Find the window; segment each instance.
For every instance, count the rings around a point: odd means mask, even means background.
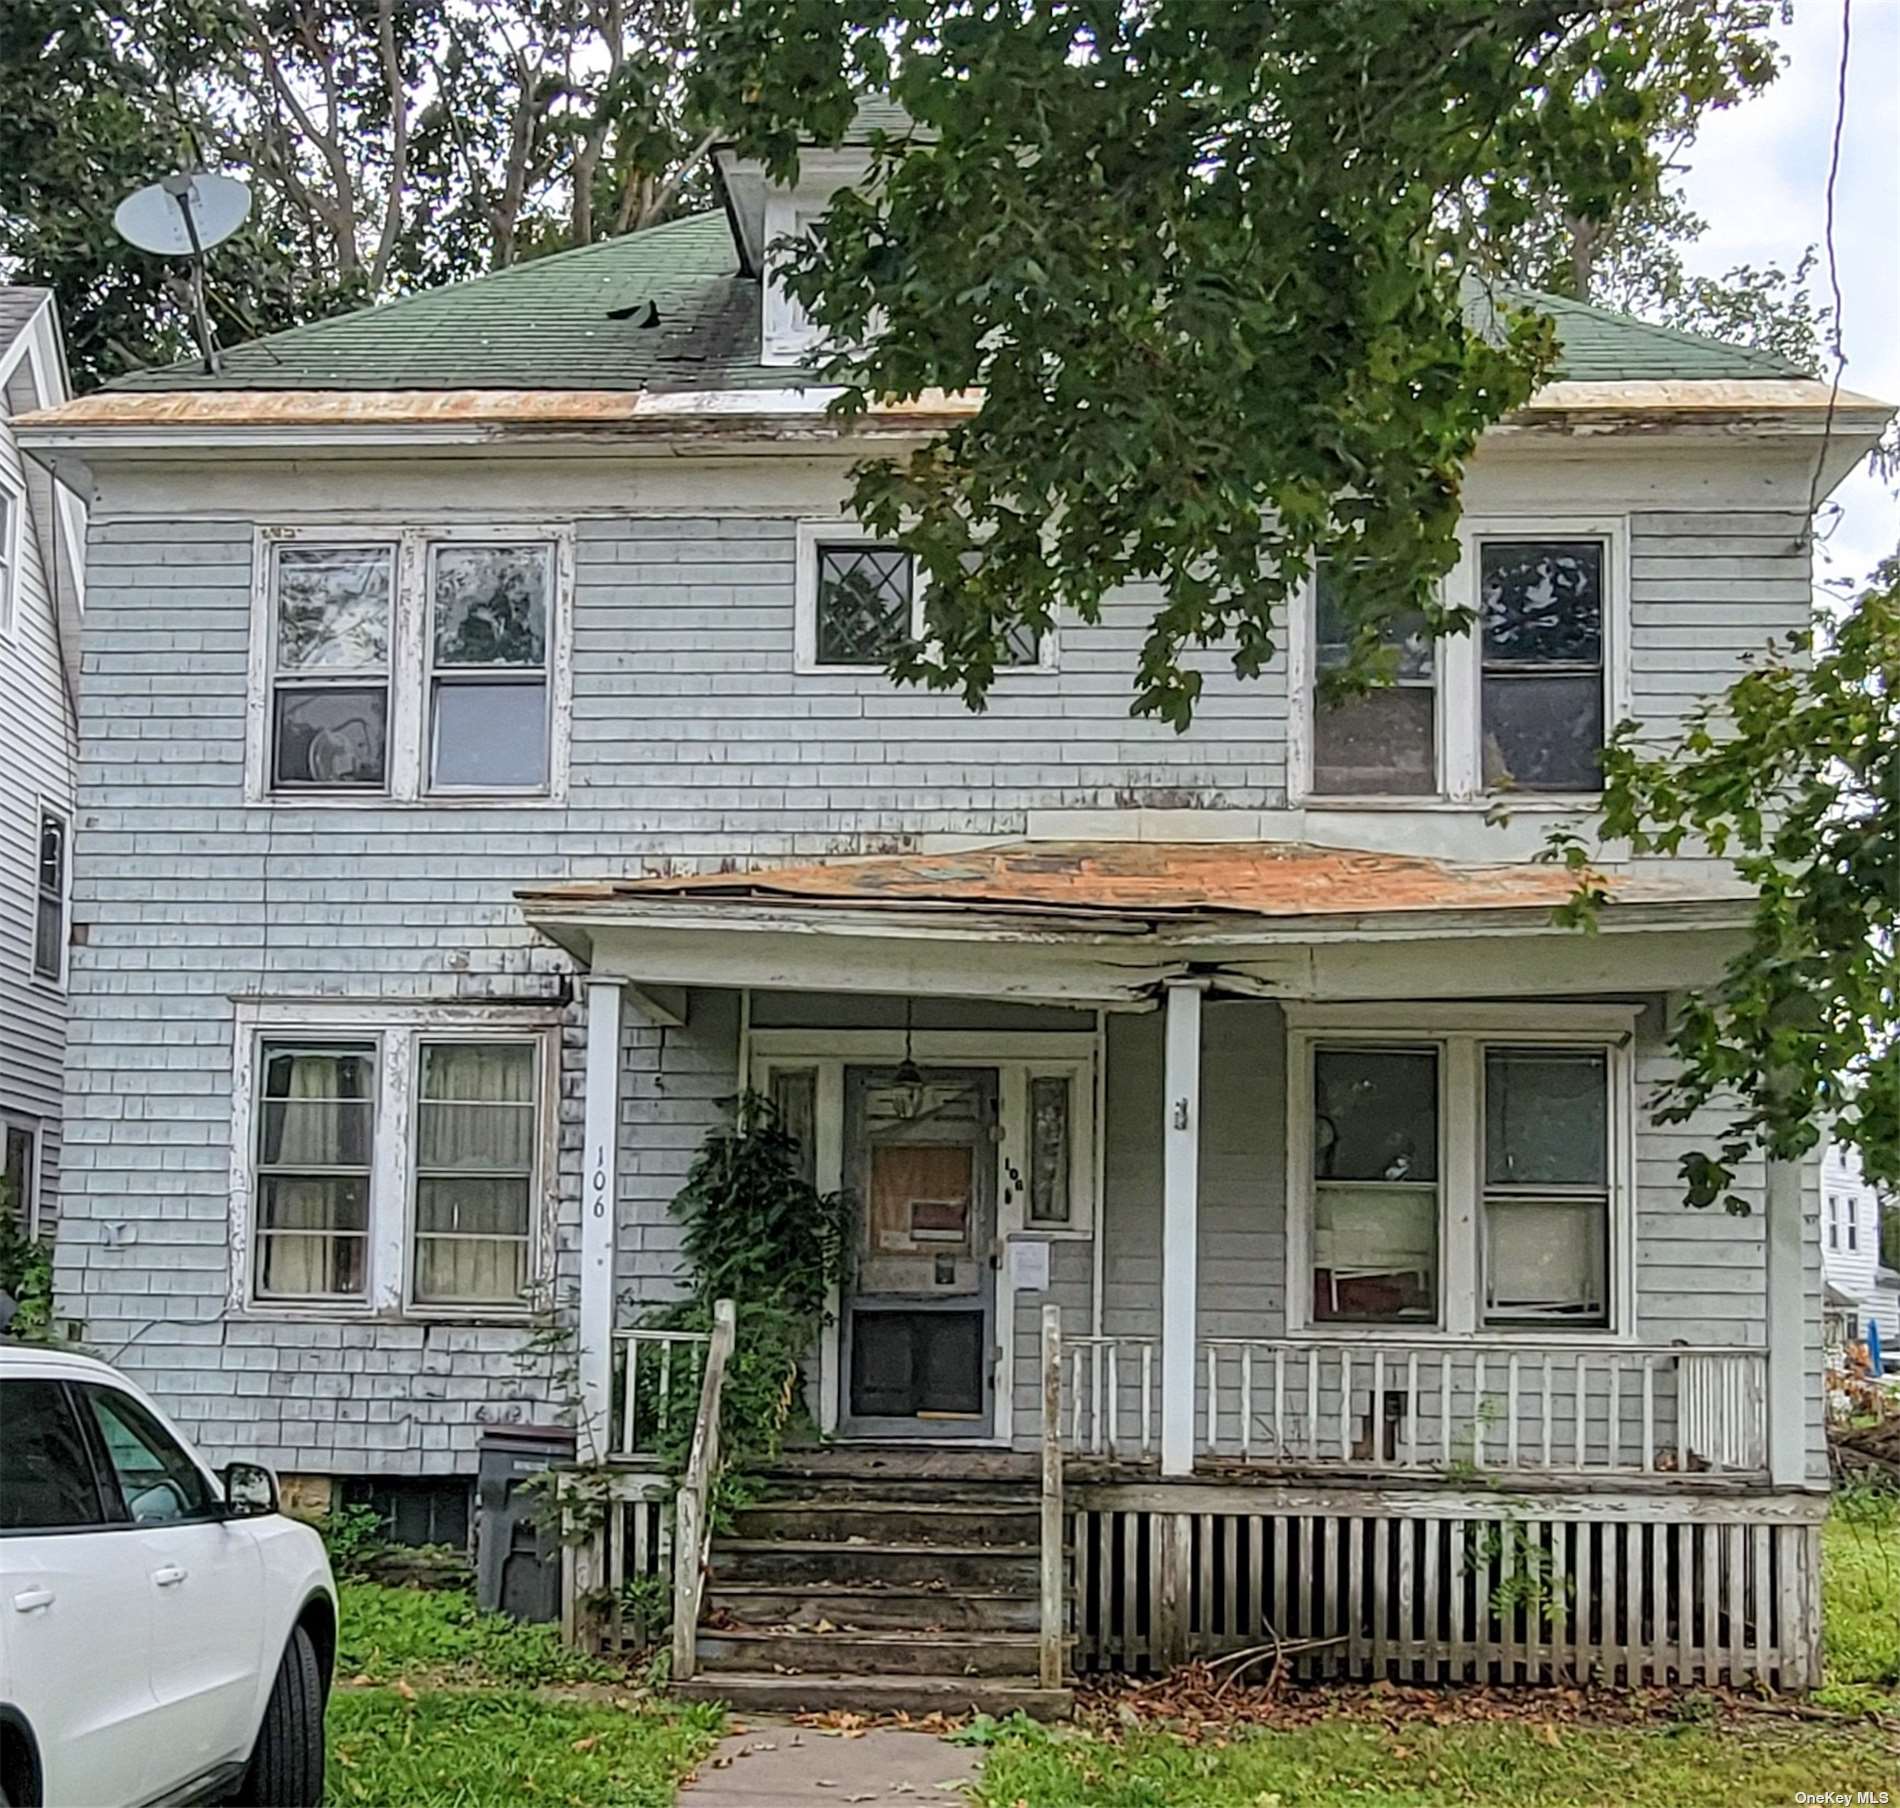
[[[1032,1075],[1029,1080],[1029,1162],[1027,1223],[1031,1226],[1070,1226],[1072,1215],[1073,1164],[1075,1159],[1073,1128],[1073,1078],[1067,1075]]]
[[[1828,1197],[1828,1248],[1839,1251],[1841,1244],[1841,1197],[1835,1194]]]
[[[1858,1251],[1857,1199],[1852,1195],[1846,1195],[1845,1200],[1845,1209],[1846,1249],[1851,1252]]]
[[[1604,739],[1604,545],[1598,540],[1485,540],[1479,542],[1479,609],[1482,639],[1482,781],[1487,790],[1586,792],[1602,788],[1600,757]]]
[[[1381,651],[1393,682],[1335,705],[1320,700],[1321,681],[1348,661],[1354,630],[1324,569],[1314,579],[1306,630],[1291,637],[1291,681],[1307,698],[1308,732],[1294,737],[1290,779],[1296,797],[1475,801],[1492,794],[1573,798],[1601,791],[1601,750],[1610,724],[1626,710],[1627,600],[1621,578],[1622,525],[1544,520],[1531,533],[1496,521],[1468,521],[1462,562],[1445,583],[1444,600],[1471,610],[1474,629],[1433,641],[1418,616],[1403,617],[1383,629]]]
[[[1437,685],[1433,642],[1420,618],[1411,615],[1388,627],[1383,640],[1397,661],[1394,683],[1330,706],[1315,696],[1311,790],[1320,795],[1429,795],[1437,792]],[[1316,674],[1345,667],[1353,635],[1327,573],[1321,571],[1315,583]]]
[[[433,548],[430,593],[430,790],[541,790],[546,786],[549,767],[549,622],[554,572],[551,546],[541,543],[524,545],[446,545]]]
[[[0,634],[9,633],[13,625],[17,583],[19,525],[21,513],[18,497],[14,491],[0,483]]]
[[[818,547],[816,657],[819,665],[884,667],[913,633],[913,560],[901,549],[865,544],[829,544]]]
[[[260,1299],[361,1299],[366,1297],[377,1050],[374,1043],[326,1045],[270,1041],[260,1049],[260,1103],[256,1174],[257,1218],[255,1291]]]
[[[1439,1163],[1438,1053],[1432,1048],[1320,1047],[1314,1055],[1312,1314],[1316,1322],[1436,1322],[1438,1309]]]
[[[7,1435],[0,1439],[0,1533],[75,1531],[100,1526],[106,1518],[89,1447],[66,1386],[55,1380],[17,1377],[0,1382],[0,1421]]]
[[[565,791],[567,702],[571,681],[565,652],[572,565],[570,529],[405,529],[383,534],[271,528],[261,539],[262,580],[252,650],[253,707],[247,761],[247,795],[254,801],[297,798],[316,804],[434,799],[472,802],[560,796]]]
[[[249,1244],[233,1309],[403,1312],[479,1318],[516,1316],[528,1309],[546,1233],[547,1109],[558,1046],[552,1011],[524,1006],[466,1011],[447,1029],[432,1008],[399,1004],[363,1007],[241,1003],[234,1091],[245,1102],[234,1126],[233,1238]]]
[[[165,1524],[214,1515],[218,1506],[208,1478],[181,1446],[140,1402],[116,1389],[85,1384],[79,1390],[87,1404],[117,1484],[125,1514],[134,1524]]]
[[[388,783],[392,624],[396,553],[389,545],[287,545],[276,548],[273,585],[272,782],[277,789],[385,791]]]
[[[67,819],[59,812],[43,808],[40,813],[36,868],[36,903],[33,968],[36,977],[63,984],[68,940],[68,914],[69,864]]]
[[[1406,1009],[1348,1004],[1288,1004],[1288,1264],[1290,1329],[1360,1328],[1376,1344],[1378,1331],[1407,1325],[1456,1336],[1526,1332],[1629,1335],[1633,1328],[1631,1096],[1635,1006],[1549,1001],[1532,1010],[1481,1002]]]
[[[4,1165],[0,1167],[0,1189],[4,1189],[5,1206],[21,1234],[31,1238],[38,1233],[37,1170],[37,1132],[34,1126],[14,1120],[7,1120],[4,1125]]]
[[[801,672],[882,672],[905,644],[924,636],[927,578],[911,554],[899,546],[855,537],[850,523],[803,522],[799,529],[795,663]],[[1005,630],[998,672],[1040,669],[1048,665],[1051,643],[1025,624],[1013,623]]]
[[[418,1303],[518,1306],[526,1302],[537,1134],[535,1045],[527,1042],[422,1042],[416,1126],[414,1297]]]
[[[1609,1159],[1608,1059],[1603,1051],[1489,1046],[1484,1065],[1483,1225],[1484,1321],[1492,1326],[1554,1322],[1596,1327],[1608,1324]]]

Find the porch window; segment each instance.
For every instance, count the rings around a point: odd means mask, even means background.
[[[424,1041],[421,1045],[416,1123],[414,1297],[420,1305],[521,1305],[528,1281],[537,1116],[536,1051],[530,1042]]]
[[[1601,540],[1485,540],[1479,543],[1479,612],[1482,631],[1481,762],[1484,787],[1519,791],[1590,792],[1602,788],[1600,757],[1604,739],[1604,602],[1605,546]]]
[[[1439,1171],[1439,1056],[1436,1047],[1320,1047],[1314,1051],[1314,1201],[1312,1251],[1313,1319],[1319,1323],[1435,1323],[1438,1315]]]
[[[1423,618],[1412,614],[1388,625],[1381,642],[1395,664],[1393,683],[1331,706],[1314,700],[1312,791],[1328,795],[1429,795],[1437,792],[1437,688],[1433,639],[1425,632]],[[1346,666],[1352,639],[1352,628],[1339,606],[1331,577],[1322,569],[1315,581],[1316,668],[1319,674]]]
[[[315,544],[278,547],[273,568],[272,785],[279,789],[382,791],[387,788],[391,671],[391,619],[395,580],[395,547]]]
[[[1072,1105],[1073,1079],[1066,1075],[1038,1075],[1029,1080],[1029,1160],[1027,1224],[1068,1228],[1072,1219],[1072,1166],[1073,1158]]]
[[[67,945],[69,940],[68,897],[70,868],[67,819],[56,810],[41,809],[37,853],[33,970],[36,977],[58,984],[64,981]]]
[[[448,544],[431,548],[429,663],[430,743],[429,786],[432,791],[540,790],[546,786],[549,766],[549,625],[554,576],[552,547],[546,542],[520,545]]]
[[[1556,1323],[1601,1328],[1609,1323],[1609,1240],[1610,1188],[1608,1056],[1605,1050],[1494,1046],[1485,1051],[1483,1117],[1484,1314],[1487,1326]]]
[[[800,1176],[809,1184],[816,1184],[817,1075],[816,1068],[781,1067],[771,1071],[769,1083],[771,1101],[778,1114],[780,1126],[796,1143]]]
[[[377,1047],[371,1042],[330,1044],[266,1041],[261,1047],[256,1179],[255,1293],[266,1300],[359,1300],[366,1297]]]

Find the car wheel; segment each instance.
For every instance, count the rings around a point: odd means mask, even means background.
[[[318,1808],[324,1787],[324,1695],[320,1665],[309,1633],[301,1625],[293,1630],[277,1672],[256,1744],[233,1801],[251,1808]]]

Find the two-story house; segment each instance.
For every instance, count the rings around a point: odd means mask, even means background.
[[[1875,1327],[1884,1351],[1900,1350],[1900,1274],[1882,1260],[1882,1218],[1887,1207],[1878,1188],[1866,1177],[1854,1147],[1830,1138],[1824,1148],[1821,1181],[1824,1274],[1830,1290],[1830,1313],[1841,1335],[1829,1343],[1867,1340],[1870,1324]]]
[[[60,1170],[62,1069],[65,1045],[70,862],[76,735],[74,698],[83,603],[84,515],[79,498],[20,452],[12,417],[59,405],[70,393],[52,296],[44,289],[0,285],[0,1189],[16,1230],[29,1237],[51,1236]]]
[[[1246,682],[1213,649],[1190,733],[1128,714],[1150,596],[1139,589],[1021,649],[982,716],[885,676],[920,603],[911,561],[844,516],[851,459],[928,436],[971,404],[953,396],[883,406],[844,434],[797,365],[810,335],[772,279],[770,245],[860,168],[852,146],[809,159],[796,193],[724,158],[725,209],[228,350],[221,369],[147,372],[29,420],[26,442],[92,498],[61,1311],[215,1451],[264,1455],[294,1473],[466,1489],[483,1426],[555,1416],[575,1394],[583,1451],[633,1463],[634,1321],[678,1280],[672,1195],[739,1088],[768,1091],[858,1214],[856,1261],[811,1365],[809,1411],[831,1443],[785,1479],[793,1497],[713,1544],[699,1687],[754,1702],[882,1699],[879,1689],[1049,1706],[1066,1676],[1302,1637],[1310,1670],[1361,1675],[1817,1676],[1821,1274],[1816,1167],[1747,1168],[1748,1218],[1685,1209],[1677,1162],[1708,1126],[1650,1122],[1674,994],[1717,976],[1750,907],[1720,866],[1614,859],[1600,935],[1552,928],[1568,880],[1533,859],[1551,822],[1589,812],[1604,733],[1631,715],[1660,735],[1810,610],[1807,511],[1871,445],[1888,411],[1756,354],[1553,299],[1562,371],[1474,460],[1456,589],[1482,626],[1408,654],[1400,683],[1349,709],[1315,711],[1313,676],[1337,651],[1323,601],[1290,610],[1280,656]],[[652,1518],[611,1533],[610,1577],[651,1564]],[[574,1366],[522,1353],[548,1316],[575,1334]]]

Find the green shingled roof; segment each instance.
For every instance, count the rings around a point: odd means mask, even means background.
[[[125,376],[112,386],[123,389],[334,389],[421,390],[472,388],[679,390],[784,387],[796,373],[759,364],[760,294],[758,282],[741,276],[725,214],[706,213],[226,349],[218,377],[187,364]],[[1555,318],[1562,346],[1560,376],[1580,380],[1780,378],[1805,374],[1779,357],[1664,328],[1557,297],[1525,296]]]

